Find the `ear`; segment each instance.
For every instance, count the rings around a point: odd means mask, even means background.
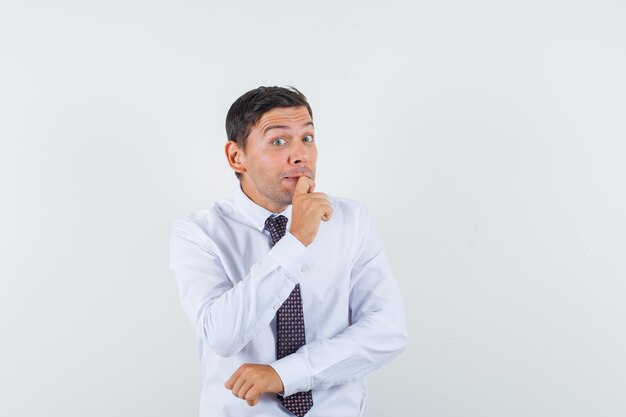
[[[245,165],[245,156],[243,152],[235,141],[228,140],[225,146],[225,153],[229,164],[233,171],[240,173],[243,173],[247,171]]]

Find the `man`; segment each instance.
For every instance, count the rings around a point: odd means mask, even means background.
[[[366,396],[365,375],[390,361],[406,347],[408,341],[402,300],[377,231],[364,205],[352,200],[334,197],[315,191],[317,151],[311,109],[304,95],[294,88],[260,87],[246,93],[233,103],[226,117],[227,140],[225,151],[228,162],[238,179],[234,199],[217,202],[212,208],[198,211],[174,223],[170,246],[170,267],[175,274],[183,308],[195,328],[202,371],[201,417],[229,416],[362,416]]]

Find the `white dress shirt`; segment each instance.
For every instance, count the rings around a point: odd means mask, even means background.
[[[285,236],[271,248],[270,232],[264,229],[266,218],[275,214],[249,200],[237,183],[234,199],[217,202],[212,208],[197,211],[174,223],[170,244],[170,268],[175,275],[183,309],[195,329],[201,366],[202,383],[200,417],[293,416],[272,393],[263,394],[258,404],[252,407],[223,386],[240,365],[247,363],[270,364],[283,381],[285,396],[301,391],[312,390],[314,405],[305,417],[353,417],[362,416],[367,392],[365,375],[390,361],[406,347],[408,340],[402,299],[379,236],[365,205],[349,199],[327,196],[334,210],[329,222],[321,221],[317,237],[307,247],[288,231],[291,223],[291,205],[281,213],[289,219]],[[293,354],[276,361],[276,340],[275,313],[300,282],[305,326],[306,344]]]

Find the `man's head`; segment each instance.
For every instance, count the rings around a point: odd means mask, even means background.
[[[235,101],[228,112],[226,120],[226,130],[228,139],[225,150],[229,164],[241,182],[242,190],[257,203],[275,212],[281,211],[291,203],[296,181],[302,174],[314,180],[317,155],[311,109],[304,95],[294,88],[268,87],[260,87],[246,93]]]

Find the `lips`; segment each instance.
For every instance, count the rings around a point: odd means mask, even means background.
[[[310,178],[311,177],[309,173],[308,172],[305,172],[301,173],[291,173],[283,177],[283,179],[288,179],[293,180],[293,179],[297,180],[302,176],[306,176]]]

